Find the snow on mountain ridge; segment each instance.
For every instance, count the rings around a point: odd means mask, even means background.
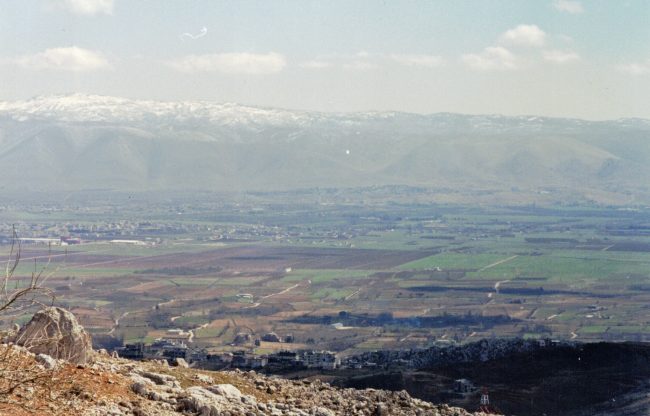
[[[426,115],[391,111],[339,112],[331,113],[248,106],[234,103],[220,103],[212,101],[171,101],[137,100],[118,97],[75,93],[77,94],[38,96],[27,100],[11,101],[0,101],[0,115],[17,121],[46,120],[65,122],[91,122],[100,123],[149,122],[157,124],[203,122],[224,126],[254,128],[258,126],[289,127],[310,127],[332,123],[342,127],[351,127],[370,122],[390,122],[401,120],[410,123],[422,123],[439,127],[463,127],[478,131],[497,131],[525,129],[532,132],[556,122],[570,128],[580,128],[588,124],[609,123],[588,121],[572,118],[557,118],[528,115],[506,116],[497,114],[469,115],[454,113],[437,113]],[[650,128],[650,120],[634,118],[625,118],[612,121],[621,127],[633,127]]]
[[[5,115],[19,121],[50,119],[66,122],[132,122],[167,119],[171,121],[183,122],[204,120],[214,123],[231,125],[246,124],[265,124],[278,125],[310,122],[310,113],[284,110],[260,108],[228,103],[219,103],[203,101],[191,101],[169,102],[146,100],[132,100],[123,98],[95,95],[73,94],[69,95],[41,96],[26,100],[9,102],[9,101],[0,102],[0,115]]]

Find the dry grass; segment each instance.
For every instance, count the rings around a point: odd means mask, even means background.
[[[100,372],[87,368],[79,368],[70,364],[63,365],[53,370],[46,369],[37,363],[34,356],[20,347],[0,345],[1,362],[0,367],[0,414],[16,416],[31,415],[70,415],[102,401],[139,400],[130,390],[130,380],[120,374]]]
[[[128,402],[134,407],[138,407],[144,399],[131,391],[133,380],[128,376],[115,372],[96,369],[91,366],[62,365],[55,370],[47,370],[38,364],[34,356],[21,348],[2,344],[0,350],[0,415],[25,416],[56,416],[82,414],[85,410],[108,403]],[[254,396],[259,402],[267,402],[272,398],[265,392],[261,391],[249,380],[243,377],[228,373],[165,366],[152,362],[139,362],[138,366],[148,371],[175,376],[183,388],[194,386],[205,386],[210,385],[196,378],[196,374],[203,374],[211,377],[218,384],[222,383],[235,385],[242,393]],[[105,358],[111,362],[125,364],[135,364],[126,360]]]
[[[52,380],[55,376],[55,371],[47,370],[36,362],[33,356],[26,353],[24,349],[20,347],[2,345],[0,349],[0,414],[14,414],[12,413],[5,413],[7,408],[34,412],[42,410],[45,400],[50,396]]]

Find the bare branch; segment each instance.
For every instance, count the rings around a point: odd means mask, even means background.
[[[12,230],[12,241],[9,256],[5,268],[5,273],[2,279],[2,286],[0,296],[0,315],[7,314],[16,315],[33,306],[43,304],[38,300],[45,297],[53,299],[54,295],[52,291],[44,286],[45,281],[58,269],[46,274],[50,266],[52,257],[52,251],[51,244],[48,248],[48,258],[46,263],[39,270],[36,260],[34,262],[34,268],[28,281],[26,286],[22,287],[21,280],[15,276],[20,263],[22,252],[22,243],[14,226]],[[14,288],[10,290],[10,283],[16,284]]]

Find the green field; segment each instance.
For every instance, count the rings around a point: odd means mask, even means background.
[[[415,348],[443,339],[464,342],[494,336],[596,340],[650,340],[650,318],[645,311],[650,298],[650,210],[622,211],[605,207],[484,207],[390,201],[350,203],[347,199],[325,204],[298,194],[279,202],[278,197],[258,194],[228,204],[216,199],[210,203],[178,206],[172,203],[114,211],[111,204],[77,216],[78,211],[38,215],[38,208],[3,212],[25,237],[51,237],[67,230],[91,229],[105,232],[82,237],[83,245],[51,248],[58,261],[67,250],[71,257],[46,266],[47,284],[58,291],[56,301],[69,308],[82,308],[83,317],[96,334],[111,333],[127,342],[146,340],[171,328],[191,329],[213,349],[233,349],[232,342],[237,332],[292,334],[299,343],[348,352],[383,348]],[[37,271],[47,264],[47,246],[24,246],[24,260],[15,274],[23,285],[35,267],[30,257],[37,257]],[[109,245],[109,239],[136,239],[152,243],[147,246]],[[375,319],[382,314],[395,318],[379,322]],[[123,316],[118,328],[111,328],[117,318]],[[6,257],[9,245],[0,246]]]
[[[504,258],[504,255],[494,254],[485,254],[481,253],[471,254],[442,253],[401,265],[400,269],[408,270],[413,269],[433,269],[437,267],[445,269],[479,269],[487,266]]]

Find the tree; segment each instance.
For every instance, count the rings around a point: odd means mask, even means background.
[[[31,277],[24,281],[15,275],[21,260],[22,245],[14,225],[12,228],[12,242],[10,252],[8,257],[0,290],[0,316],[15,316],[35,305],[42,305],[41,299],[45,298],[54,299],[53,291],[44,286],[45,282],[54,272],[46,273],[51,263],[51,247],[48,247],[48,252],[47,263],[39,269],[35,258],[34,263],[34,269],[31,273]]]
[[[52,385],[52,378],[56,369],[41,365],[37,357],[28,354],[26,349],[12,344],[0,344],[0,413],[5,414],[5,409],[15,409],[16,406],[32,412],[40,410],[42,406],[49,402],[49,395]],[[42,299],[48,298],[53,300],[54,296],[52,291],[44,286],[48,277],[55,272],[47,273],[51,259],[51,246],[48,250],[48,259],[46,264],[39,269],[35,260],[31,276],[26,279],[22,279],[16,275],[21,259],[22,245],[14,226],[12,232],[12,243],[0,289],[0,317],[16,317],[36,305],[43,305]],[[8,330],[7,339],[16,338]]]

